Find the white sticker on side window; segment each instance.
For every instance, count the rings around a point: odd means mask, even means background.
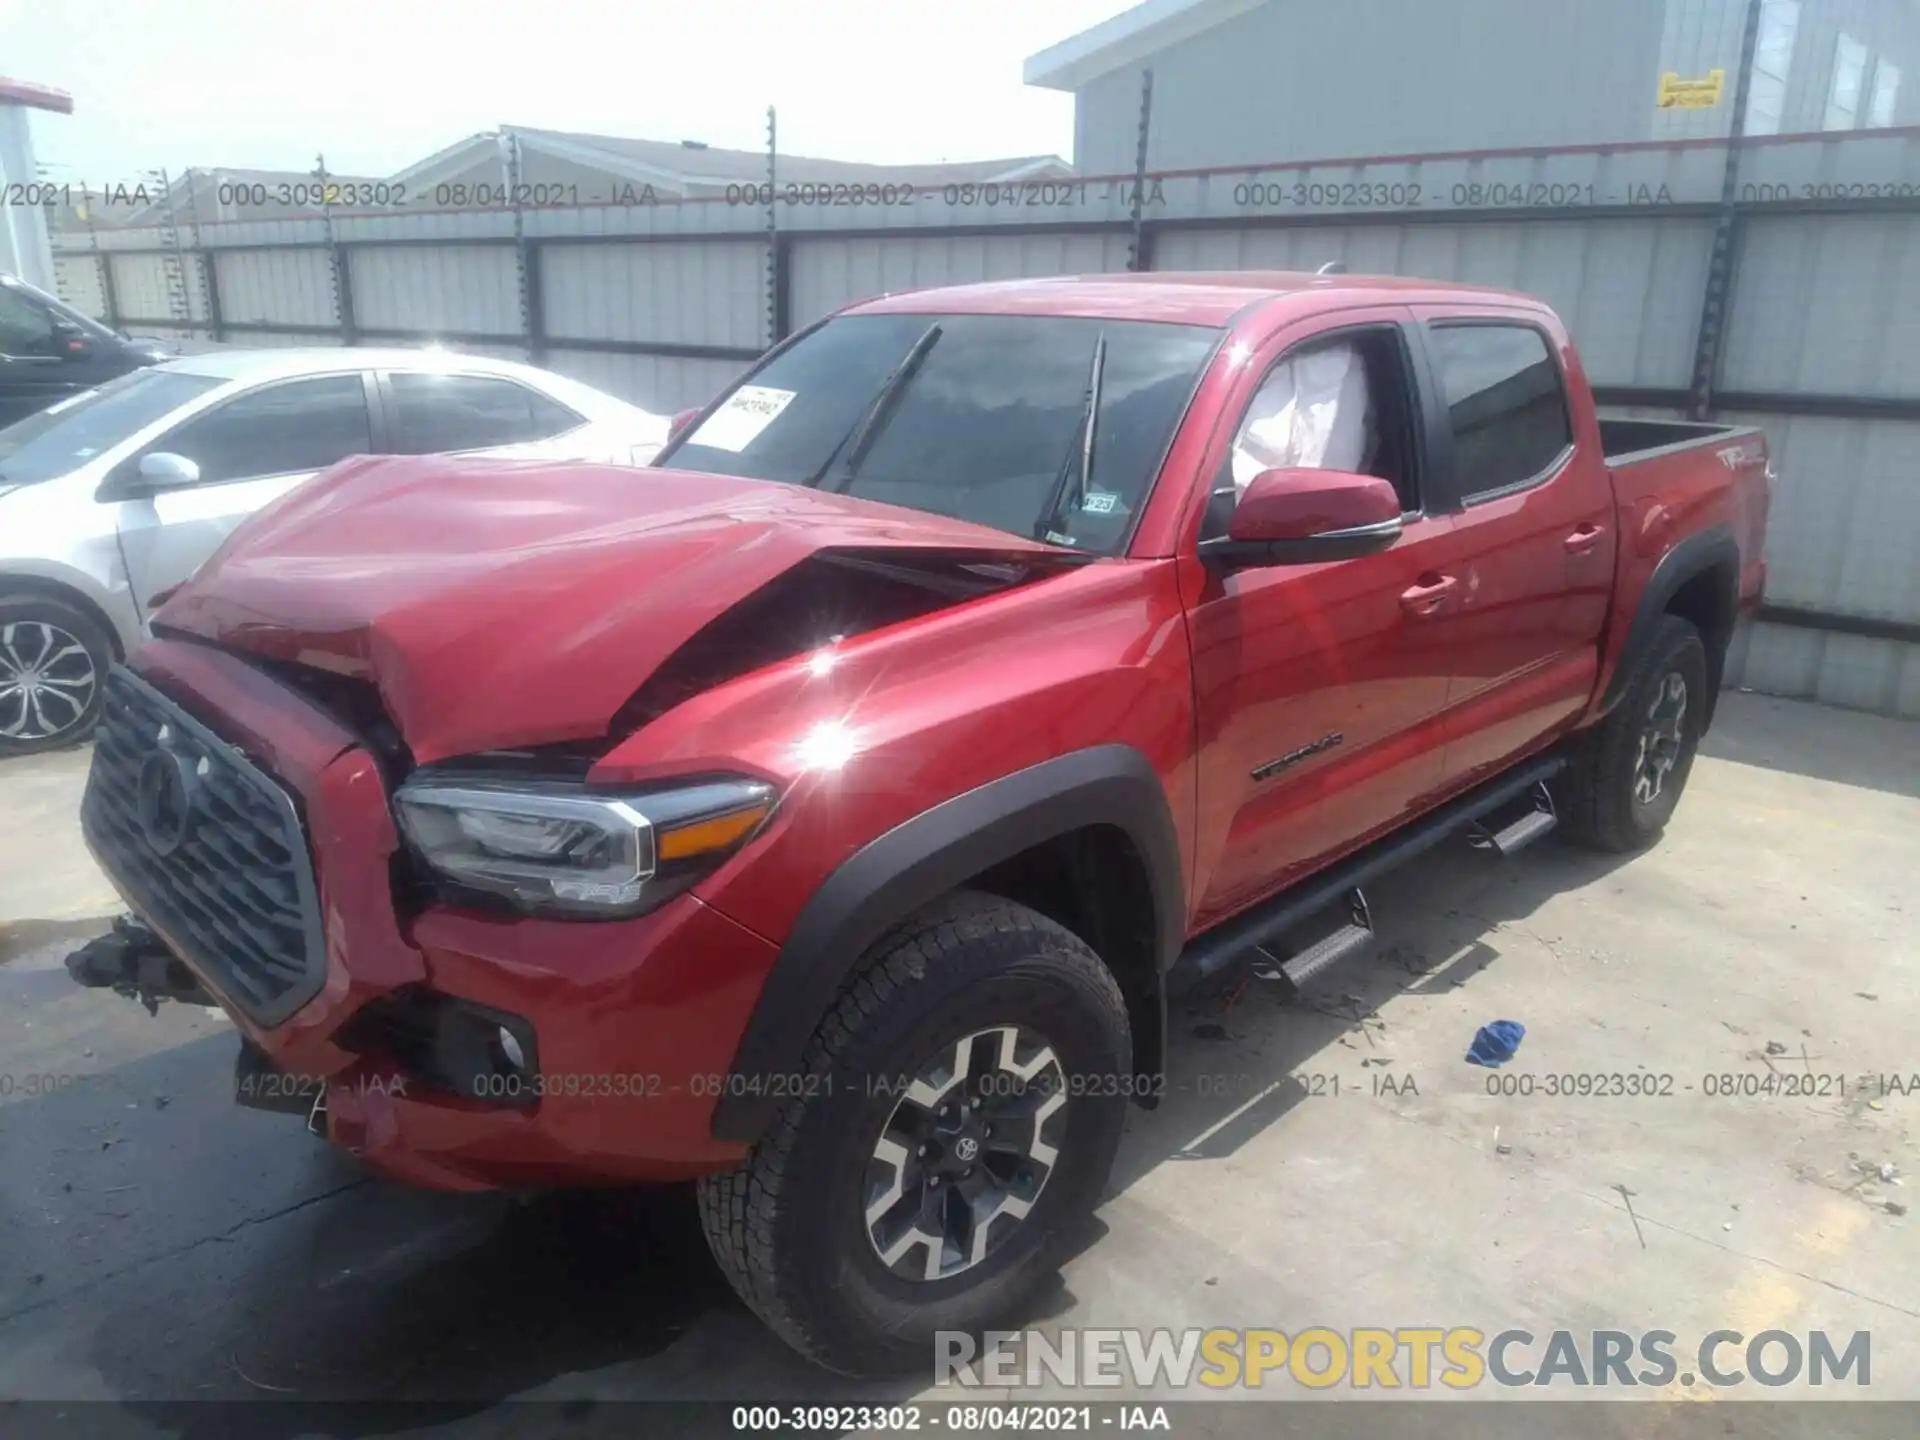
[[[736,453],[745,449],[792,402],[796,392],[774,388],[748,385],[740,387],[699,427],[688,442]]]

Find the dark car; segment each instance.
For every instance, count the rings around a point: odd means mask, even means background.
[[[0,427],[118,376],[169,357],[170,348],[161,341],[127,337],[16,277],[0,274]]]

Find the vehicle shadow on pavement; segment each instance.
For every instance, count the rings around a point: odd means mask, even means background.
[[[1282,1003],[1273,985],[1230,970],[1169,1007],[1166,1092],[1156,1109],[1134,1113],[1107,1193],[1116,1195],[1162,1164],[1224,1159],[1306,1101],[1406,1083],[1405,1054],[1398,1058],[1382,1008],[1400,997],[1425,998],[1468,986],[1502,955],[1489,938],[1503,926],[1528,919],[1550,898],[1598,880],[1632,857],[1581,850],[1554,837],[1507,862],[1455,839],[1367,889],[1378,928],[1373,948],[1311,980],[1291,1003]],[[1470,1031],[1459,1036],[1462,1057],[1473,1037]]]

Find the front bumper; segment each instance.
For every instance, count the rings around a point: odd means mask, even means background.
[[[394,1178],[445,1189],[674,1180],[731,1165],[744,1147],[712,1137],[711,1118],[737,1044],[776,952],[776,947],[687,894],[632,920],[591,922],[505,917],[435,906],[409,918],[397,912],[391,865],[399,842],[378,765],[337,720],[263,673],[209,646],[161,639],[143,646],[132,663],[137,674],[287,789],[301,813],[314,865],[326,963],[318,991],[291,1013],[266,1024],[219,984],[219,966],[195,960],[193,935],[174,933],[97,846],[96,855],[122,892],[280,1071],[320,1088],[327,1136]],[[531,1068],[511,1081],[451,1087],[405,1045],[387,1044],[371,1018],[425,1000],[512,1018],[525,1032]]]

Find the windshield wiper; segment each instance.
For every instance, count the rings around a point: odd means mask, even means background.
[[[874,399],[847,435],[836,445],[816,472],[802,483],[810,487],[819,487],[834,468],[836,460],[844,452],[832,489],[839,489],[850,480],[891,413],[900,395],[942,333],[942,326],[935,322],[920,336],[888,377]]]
[[[1095,435],[1107,344],[1104,332],[1096,341],[1081,413],[1074,440],[1033,528],[1033,539],[1058,543],[1071,543],[1063,534],[1057,540],[1055,526],[1064,523],[1064,517],[1082,504],[1092,471]]]

